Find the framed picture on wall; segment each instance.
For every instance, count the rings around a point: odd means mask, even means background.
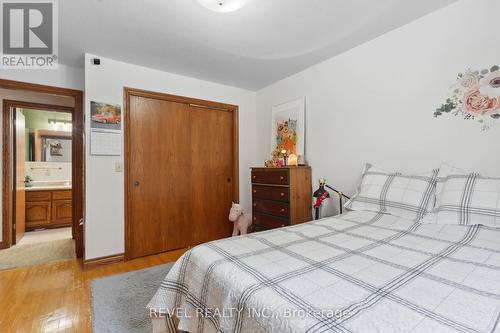
[[[305,97],[302,97],[288,102],[273,106],[272,111],[271,139],[272,155],[274,156],[285,150],[288,155],[293,154],[305,157]]]

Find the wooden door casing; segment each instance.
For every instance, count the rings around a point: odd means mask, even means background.
[[[83,108],[83,91],[4,79],[0,79],[0,88],[12,90],[20,90],[66,96],[74,99],[74,107],[69,107],[3,99],[3,105],[2,124],[3,132],[2,136],[3,140],[2,163],[3,168],[2,193],[3,210],[2,215],[2,239],[0,243],[0,249],[7,248],[12,245],[12,224],[15,213],[13,212],[15,197],[12,192],[15,185],[13,180],[14,172],[13,159],[14,161],[13,149],[14,136],[13,125],[14,117],[11,111],[13,107],[17,107],[53,111],[69,112],[73,113],[72,122],[72,169],[73,219],[72,230],[75,241],[75,247],[77,258],[84,258],[85,238],[84,234],[85,180],[85,141],[84,122],[85,116]]]
[[[19,108],[15,108],[15,144],[16,148],[15,167],[15,204],[15,232],[13,232],[13,238],[12,243],[16,244],[21,240],[24,235],[26,227],[25,222],[25,150],[25,117]]]
[[[229,236],[231,232],[231,225],[226,217],[232,201],[238,201],[238,164],[237,107],[219,103],[196,100],[188,98],[125,88],[125,195],[126,199],[125,258],[129,259],[186,247],[211,240]]]

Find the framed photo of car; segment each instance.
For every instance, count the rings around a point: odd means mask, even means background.
[[[114,105],[110,104],[91,101],[91,129],[99,129],[108,130],[121,131],[121,119],[122,121],[121,106],[119,105]]]

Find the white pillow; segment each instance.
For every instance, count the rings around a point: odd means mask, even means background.
[[[417,221],[421,219],[433,209],[435,189],[438,173],[437,169],[427,173],[412,175],[404,175],[398,172],[389,172],[376,168],[366,163],[362,176],[361,182],[354,197],[345,204],[346,208],[352,210],[365,210],[386,213]]]
[[[449,175],[463,175],[472,173],[445,163],[444,163],[440,166],[439,170],[436,188],[436,198],[440,196],[443,190],[444,186],[445,183]]]
[[[463,170],[447,165],[443,165],[440,170],[438,178],[438,183],[436,191],[436,205],[432,212],[420,222],[424,223],[447,224],[473,225],[478,224],[500,227],[500,178],[487,177],[476,173],[467,172]]]

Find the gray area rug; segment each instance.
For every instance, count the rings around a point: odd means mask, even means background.
[[[92,281],[92,320],[94,333],[148,333],[152,332],[152,326],[146,306],[154,295],[163,280],[174,264],[170,263],[141,270],[121,274]]]
[[[8,249],[0,250],[0,270],[4,270],[19,267],[44,264],[49,262],[75,258],[74,240],[70,239],[63,239],[61,240],[57,240],[39,243],[22,245],[16,245]]]

